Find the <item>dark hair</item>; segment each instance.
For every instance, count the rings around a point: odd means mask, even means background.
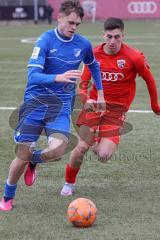
[[[124,24],[122,20],[122,19],[117,18],[113,17],[111,17],[107,19],[106,20],[104,23],[104,28],[105,32],[107,30],[113,30],[117,28],[122,30],[123,32],[124,28]]]
[[[60,7],[59,11],[60,13],[64,13],[67,16],[71,14],[73,12],[74,12],[82,19],[84,16],[84,11],[79,1],[77,0],[67,0],[63,2]]]

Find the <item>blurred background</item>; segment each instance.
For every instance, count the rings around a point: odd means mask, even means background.
[[[96,20],[104,19],[110,16],[116,16],[125,19],[160,19],[160,1],[158,0],[126,0],[80,0],[84,8],[85,12],[85,19],[89,20],[90,18],[93,23]],[[63,0],[0,0],[0,20],[29,20],[34,19],[36,24],[39,20],[45,20],[50,18],[52,19],[56,19],[59,6]]]

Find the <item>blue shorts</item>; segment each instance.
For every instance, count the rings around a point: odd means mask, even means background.
[[[15,141],[18,143],[35,143],[42,134],[43,136],[43,129],[47,138],[51,135],[55,133],[59,133],[65,135],[68,140],[70,133],[70,107],[69,109],[70,104],[62,104],[62,103],[56,96],[53,100],[53,95],[50,100],[47,99],[47,100],[52,102],[49,106],[48,102],[45,105],[41,98],[32,99],[26,102],[20,107],[19,114],[19,121],[14,134]],[[46,99],[46,95],[44,99]]]

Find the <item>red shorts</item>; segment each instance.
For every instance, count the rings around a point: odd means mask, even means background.
[[[97,133],[96,141],[98,141],[102,138],[106,138],[112,141],[117,144],[119,143],[120,139],[121,131],[122,131],[125,118],[125,113],[120,111],[121,112],[117,111],[109,110],[104,112],[104,113],[90,111],[86,110],[82,110],[79,115],[79,116],[77,120],[77,125],[79,126],[84,125],[89,127]]]

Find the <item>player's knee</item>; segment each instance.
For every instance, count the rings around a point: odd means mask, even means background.
[[[28,163],[29,161],[28,160],[23,158],[24,159],[16,157],[14,160],[19,167],[21,168],[25,167]]]
[[[48,151],[44,154],[43,155],[44,160],[48,162],[57,161],[59,161],[63,155],[64,154],[64,150],[63,149],[59,150],[61,149],[48,149]]]
[[[111,153],[101,150],[102,151],[97,151],[97,153],[99,161],[103,162],[104,163],[108,161],[112,156],[112,153]]]
[[[24,145],[25,144],[20,144],[19,146],[18,144],[15,150],[16,156],[16,158],[20,165],[21,164],[27,164],[30,160],[31,162],[32,156],[32,152],[29,147]]]
[[[61,158],[63,154],[63,153],[61,150],[60,152],[55,150],[51,151],[48,153],[48,160],[51,161],[59,161]]]

